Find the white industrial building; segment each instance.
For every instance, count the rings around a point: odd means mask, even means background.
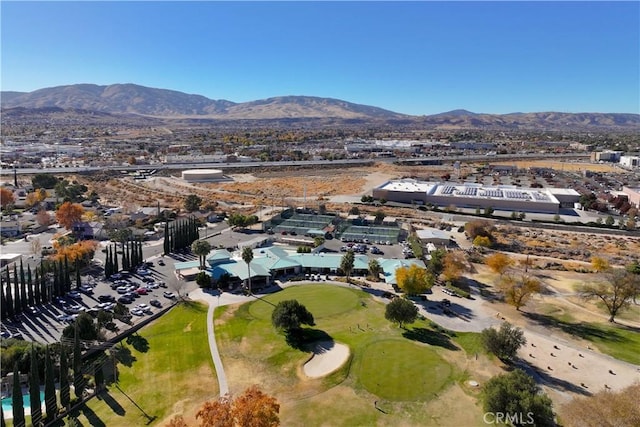
[[[222,170],[214,169],[193,169],[191,170],[186,170],[182,172],[182,179],[188,182],[205,182],[216,181],[224,179],[224,176]]]
[[[390,201],[422,205],[429,204],[441,207],[455,206],[457,208],[488,208],[521,212],[542,213],[558,213],[561,207],[573,208],[578,201],[580,196],[578,192],[572,189],[548,188],[526,188],[506,185],[492,186],[470,183],[442,183],[424,182],[413,180],[396,180],[387,182],[373,190],[373,197]]]
[[[635,169],[640,167],[640,157],[638,156],[621,156],[620,159],[619,164],[623,167],[631,169]]]

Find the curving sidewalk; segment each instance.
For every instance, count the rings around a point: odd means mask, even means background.
[[[218,379],[220,396],[224,396],[229,394],[229,389],[225,371],[223,366],[215,337],[214,324],[214,311],[217,306],[232,304],[251,300],[251,298],[245,296],[230,294],[224,294],[215,296],[207,293],[199,288],[189,293],[192,300],[201,300],[208,304],[207,321],[207,329],[209,346],[216,373]]]

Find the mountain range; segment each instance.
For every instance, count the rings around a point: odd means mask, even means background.
[[[91,84],[76,84],[41,89],[31,92],[4,91],[0,93],[0,103],[3,109],[3,115],[18,107],[23,115],[30,110],[59,109],[122,115],[135,115],[161,119],[205,119],[230,121],[237,120],[278,120],[325,119],[367,122],[384,122],[410,124],[439,129],[473,128],[522,130],[527,129],[570,129],[577,130],[602,129],[640,130],[640,115],[615,113],[562,113],[558,112],[491,114],[474,113],[464,110],[458,110],[427,116],[411,116],[376,107],[352,103],[339,99],[304,96],[283,96],[241,103],[224,100],[213,100],[203,96],[170,90],[153,88],[132,84],[116,84],[103,86]]]

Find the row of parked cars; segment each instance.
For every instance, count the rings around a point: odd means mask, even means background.
[[[357,253],[364,254],[368,251],[372,254],[377,254],[382,255],[385,253],[376,246],[372,246],[369,249],[366,244],[354,243],[348,243],[340,248],[340,252],[348,252],[349,250],[353,251]]]

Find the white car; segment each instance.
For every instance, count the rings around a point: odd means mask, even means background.
[[[130,313],[133,315],[140,316],[144,316],[144,312],[140,309],[139,308],[135,308],[130,311]]]

